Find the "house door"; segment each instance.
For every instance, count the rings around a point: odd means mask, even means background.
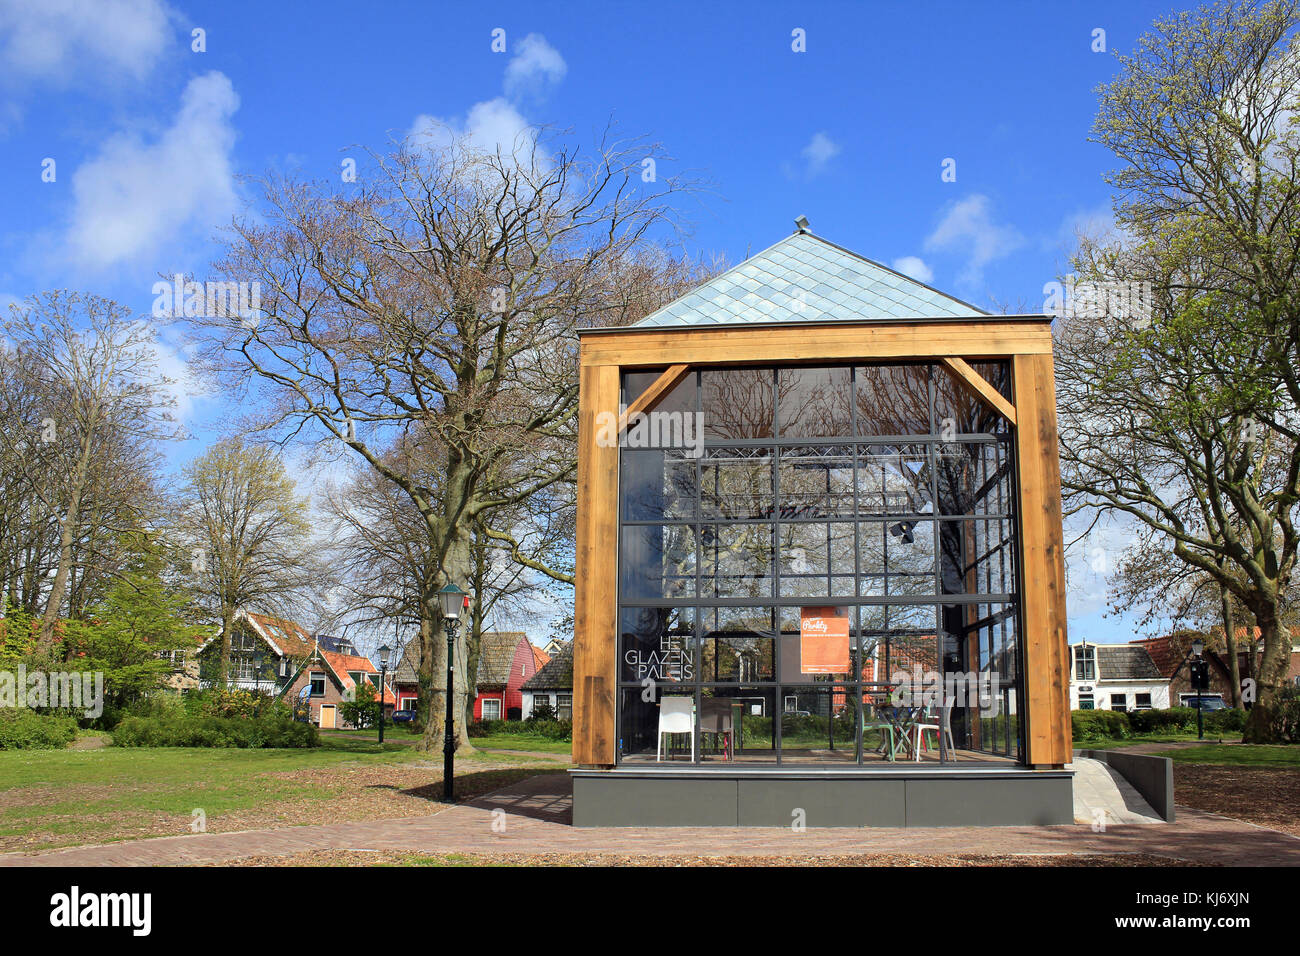
[[[320,717],[319,726],[323,729],[333,729],[336,725],[336,709],[334,704],[322,704],[320,708]]]

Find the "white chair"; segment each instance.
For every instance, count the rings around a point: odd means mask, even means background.
[[[657,761],[662,761],[662,744],[664,735],[678,733],[690,734],[691,744],[691,761],[695,762],[694,707],[694,698],[677,696],[661,698],[657,745]]]
[[[950,718],[952,705],[956,702],[954,697],[948,697],[940,708],[940,713],[936,721],[932,723],[919,721],[913,725],[915,735],[913,745],[914,761],[919,762],[921,758],[921,749],[925,742],[924,734],[928,731],[933,731],[936,736],[936,748],[940,753],[941,760],[946,750],[951,751],[952,747],[951,724]]]

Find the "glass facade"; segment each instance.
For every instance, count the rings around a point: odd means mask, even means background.
[[[697,427],[646,427],[620,451],[618,759],[727,760],[760,763],[863,763],[890,755],[889,691],[906,672],[916,693],[928,683],[947,707],[956,759],[1020,758],[1018,706],[1021,690],[1013,439],[1004,418],[967,394],[941,365],[923,362],[824,367],[704,368],[693,371],[657,405],[652,415],[688,416]],[[1005,395],[1011,394],[1008,363],[972,361],[971,365]],[[622,402],[630,405],[660,373],[624,372]],[[934,758],[933,734],[906,755]],[[966,680],[970,699],[952,699],[953,680]],[[940,710],[926,708],[913,723],[928,723]],[[990,692],[975,700],[972,673]]]

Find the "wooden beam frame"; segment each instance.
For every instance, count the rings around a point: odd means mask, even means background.
[[[1013,422],[1019,515],[1020,621],[1026,699],[1016,703],[1026,745],[1022,760],[1031,766],[1061,766],[1071,760],[1062,519],[1050,319],[1037,322],[988,319],[963,323],[918,321],[883,325],[861,322],[790,328],[696,327],[607,331],[581,336],[577,540],[575,602],[573,759],[577,766],[612,767],[617,760],[619,516],[618,444],[597,440],[599,422],[614,414],[623,428],[634,413],[649,411],[696,367],[753,364],[792,366],[910,359],[942,363],[964,386]],[[1012,363],[1013,401],[1008,401],[971,368],[968,361],[988,358]],[[664,369],[649,389],[620,414],[621,371]]]
[[[622,435],[625,431],[628,423],[633,415],[648,413],[678,384],[686,377],[692,367],[687,364],[674,364],[658,377],[655,382],[627,408],[619,418],[617,434]]]
[[[1014,427],[1017,423],[1016,408],[982,376],[962,358],[950,356],[940,357],[941,363],[953,374],[958,383],[976,399],[984,402],[998,412]]]

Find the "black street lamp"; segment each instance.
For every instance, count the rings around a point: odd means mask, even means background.
[[[385,680],[386,671],[392,649],[387,645],[381,645],[377,651],[379,657],[381,678],[380,684],[381,692],[381,704],[378,719],[378,743],[382,746],[384,739]]]
[[[455,749],[454,728],[454,670],[455,638],[463,609],[468,605],[468,595],[452,582],[439,591],[442,609],[444,630],[447,638],[446,703],[444,737],[444,802],[454,801],[454,753]]]

